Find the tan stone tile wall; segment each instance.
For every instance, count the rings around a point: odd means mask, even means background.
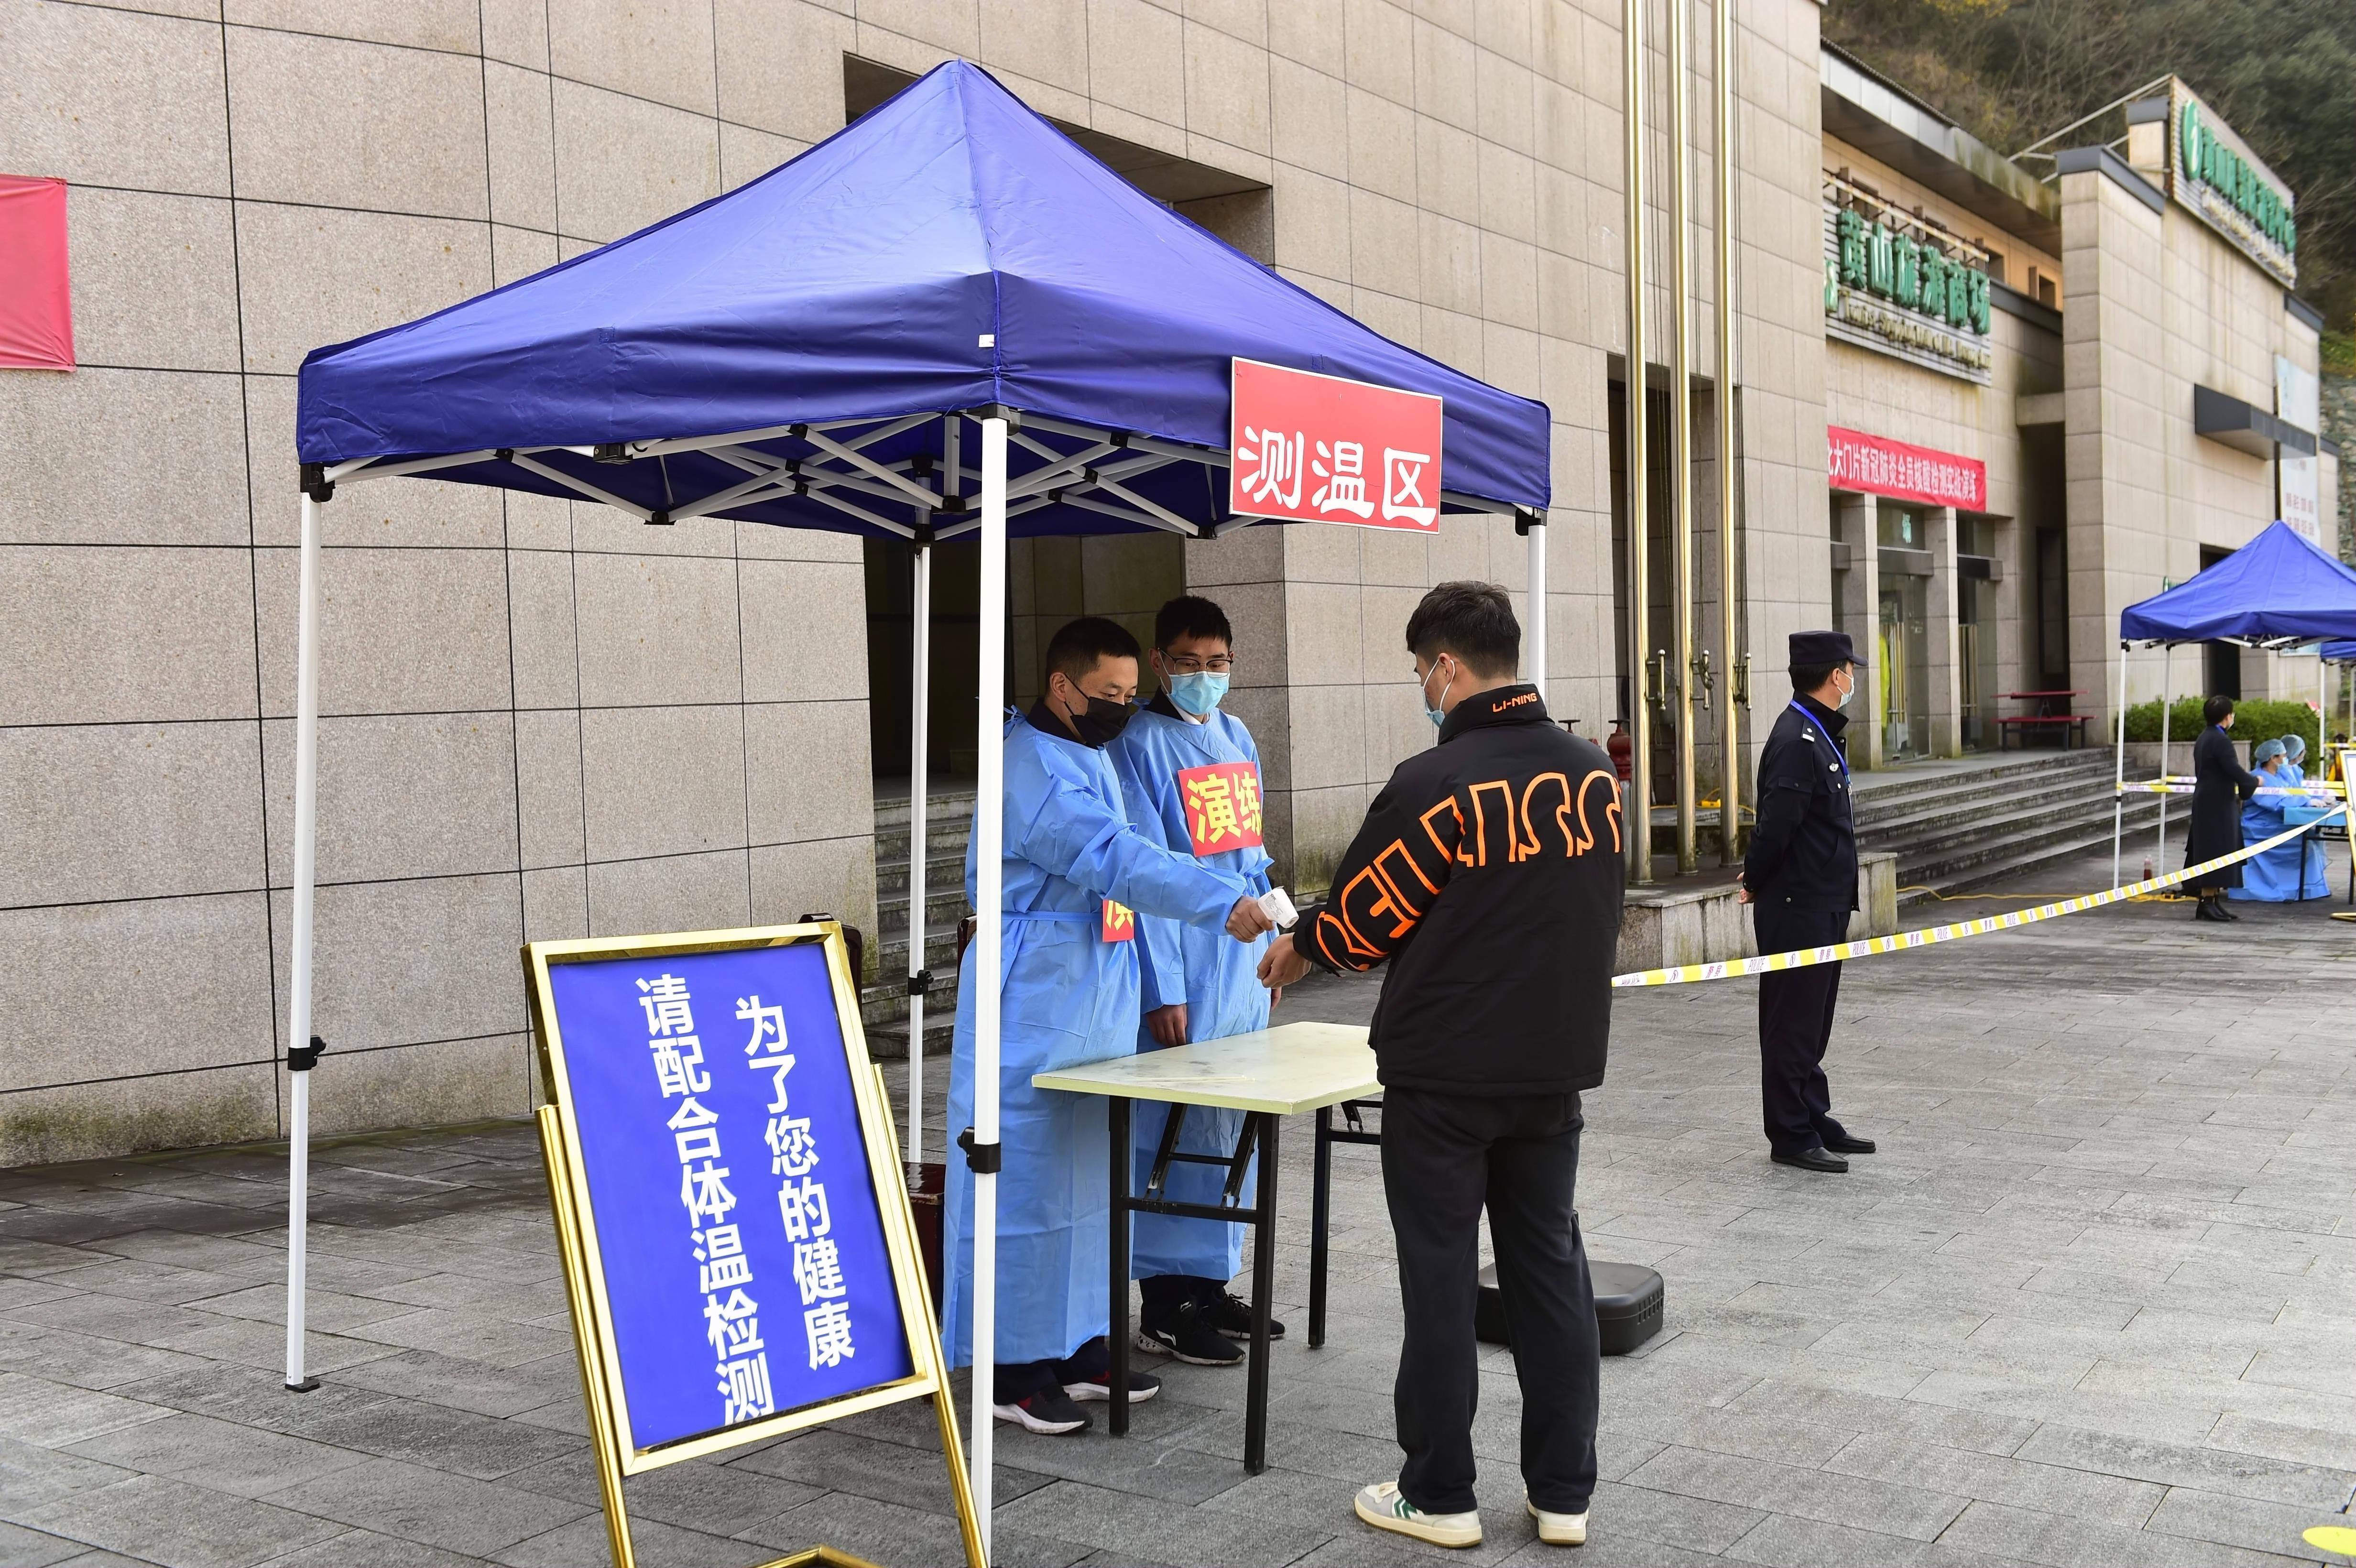
[[[526,274],[755,176],[841,124],[846,52],[918,71],[957,53],[979,59],[1043,112],[1270,185],[1269,254],[1289,278],[1408,345],[1548,405],[1554,421],[1548,703],[1600,737],[1616,708],[1607,384],[1622,359],[1619,6],[1607,0],[233,0],[130,9],[63,0],[0,0],[12,73],[0,110],[0,168],[69,178],[82,368],[0,377],[0,606],[11,619],[0,750],[0,914],[44,982],[0,1054],[0,1162],[276,1133],[286,990],[295,508],[293,374],[307,349],[397,323]],[[852,540],[702,521],[654,530],[601,508],[412,480],[346,485],[326,510],[317,1028],[337,1050],[316,1084],[325,1129],[524,1110],[531,1078],[513,953],[524,938],[780,919],[824,907],[872,926],[874,905],[860,554]],[[1269,756],[1270,830],[1313,887],[1396,761],[1429,741],[1399,635],[1419,592],[1451,576],[1525,587],[1525,542],[1501,519],[1459,518],[1428,539],[1341,528],[1258,531],[1183,549],[1185,581],[1225,600],[1251,654],[1233,699]],[[1815,0],[1767,0],[1740,8],[1739,237],[1746,637],[1772,713],[1785,631],[1825,620],[1822,338],[1813,236],[1819,158]],[[1708,6],[1694,5],[1694,365],[1709,375]],[[1666,191],[1665,95],[1655,40],[1652,191]],[[1665,269],[1647,358],[1667,358]],[[1697,539],[1703,592],[1719,592],[1708,528]],[[143,1019],[137,1051],[103,1045]]]

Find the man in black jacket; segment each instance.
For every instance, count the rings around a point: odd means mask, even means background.
[[[1857,900],[1858,864],[1848,769],[1841,736],[1848,722],[1839,710],[1856,692],[1856,659],[1848,635],[1837,631],[1792,633],[1788,646],[1794,698],[1771,729],[1757,769],[1757,817],[1742,875],[1742,901],[1752,905],[1758,951],[1766,955],[1844,943]],[[1823,1068],[1837,997],[1840,965],[1826,963],[1761,975],[1759,1010],[1764,1123],[1773,1161],[1817,1172],[1846,1173],[1847,1155],[1873,1153],[1873,1141],[1853,1136],[1831,1115],[1828,1084]]]
[[[1385,1089],[1382,1165],[1398,1252],[1406,1329],[1394,1392],[1401,1473],[1358,1493],[1355,1510],[1368,1523],[1445,1546],[1479,1544],[1471,1428],[1478,1398],[1474,1319],[1480,1212],[1486,1204],[1523,1398],[1522,1463],[1527,1505],[1546,1542],[1580,1544],[1596,1474],[1599,1344],[1588,1266],[1572,1205],[1584,1092],[1603,1081],[1624,865],[1618,778],[1605,752],[1551,722],[1537,688],[1515,682],[1521,633],[1505,592],[1489,584],[1451,581],[1430,590],[1409,619],[1405,637],[1440,743],[1396,768],[1333,875],[1332,898],[1274,944],[1259,969],[1263,984],[1292,984],[1311,966],[1362,972],[1389,961],[1370,1035]]]

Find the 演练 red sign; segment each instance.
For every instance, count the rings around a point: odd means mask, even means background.
[[[1984,511],[1987,506],[1987,466],[1977,460],[1839,427],[1828,427],[1828,482],[1830,488],[1864,492],[1959,510]]]
[[[1180,771],[1177,776],[1193,852],[1200,857],[1239,848],[1263,847],[1263,810],[1257,765],[1246,760],[1196,766]]]
[[[1229,510],[1237,515],[1289,520],[1336,522],[1435,532],[1440,507],[1441,399],[1237,357],[1233,362]]]

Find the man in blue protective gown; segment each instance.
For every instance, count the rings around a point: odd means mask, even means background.
[[[1255,895],[1269,891],[1270,859],[1262,846],[1261,782],[1256,746],[1243,722],[1220,710],[1233,667],[1233,632],[1224,611],[1207,599],[1183,595],[1158,612],[1151,658],[1162,689],[1108,749],[1140,836],[1239,879]],[[1197,1218],[1141,1213],[1133,1221],[1132,1272],[1143,1299],[1137,1347],[1195,1365],[1226,1366],[1241,1362],[1250,1330],[1250,1309],[1226,1288],[1242,1266],[1242,1225]],[[1142,1022],[1136,1047],[1142,1052],[1266,1028],[1272,997],[1256,976],[1263,941],[1240,945],[1205,927],[1141,913],[1139,923]],[[1176,1147],[1181,1152],[1227,1157],[1236,1148],[1245,1118],[1241,1111],[1186,1106]],[[1172,1200],[1213,1205],[1221,1203],[1226,1172],[1217,1167],[1172,1162],[1163,1192]],[[1145,1190],[1172,1107],[1140,1101],[1134,1118],[1135,1191]]]
[[[1100,1099],[1033,1088],[1034,1073],[1132,1051],[1141,1019],[1133,910],[1253,940],[1271,924],[1241,880],[1150,842],[1131,828],[1113,765],[1102,750],[1128,723],[1139,677],[1137,642],[1113,622],[1086,617],[1057,631],[1045,651],[1046,691],[1026,716],[1010,716],[1004,732],[1001,961],[1001,1130],[993,1406],[996,1418],[1042,1433],[1076,1433],[1090,1424],[1074,1401],[1108,1399],[1108,1125]],[[972,1341],[972,1172],[964,1159],[950,1160],[945,1204],[944,1340],[955,1365],[982,1359]],[[963,1130],[973,1121],[975,945],[962,958],[947,1125]],[[1130,1399],[1151,1398],[1159,1380],[1131,1374]],[[974,897],[977,876],[969,846],[966,889]]]

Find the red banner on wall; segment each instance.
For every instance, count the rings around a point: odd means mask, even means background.
[[[64,180],[0,175],[0,368],[72,369],[75,365],[67,242],[67,186]]]
[[[1437,397],[1237,358],[1233,360],[1229,511],[1244,517],[1344,523],[1433,533],[1440,512],[1442,400]]]
[[[1837,427],[1828,427],[1828,484],[1832,489],[1859,491],[1965,511],[1985,511],[1987,505],[1986,464],[1963,456]]]

